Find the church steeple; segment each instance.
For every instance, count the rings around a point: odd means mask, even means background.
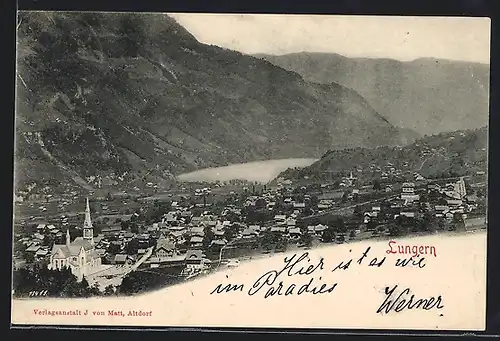
[[[86,208],[85,215],[84,228],[92,228],[91,216],[90,215],[90,210],[88,196],[86,199]]]
[[[93,233],[93,228],[90,215],[90,209],[88,197],[86,199],[86,204],[85,219],[83,229],[83,239],[88,240],[92,245],[94,244]]]
[[[66,246],[69,246],[71,242],[71,238],[70,235],[69,230],[68,228],[66,235]]]

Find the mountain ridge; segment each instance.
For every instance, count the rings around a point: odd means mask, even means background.
[[[17,181],[26,184],[32,181],[48,181],[56,186],[64,179],[86,179],[100,177],[113,186],[150,182],[169,184],[177,174],[202,168],[266,159],[321,156],[328,149],[355,146],[396,145],[412,142],[413,137],[395,127],[371,107],[365,99],[353,90],[337,84],[318,84],[305,81],[302,76],[251,56],[200,42],[172,18],[158,14],[22,12],[18,34],[18,74],[16,108],[16,147]]]
[[[336,82],[354,90],[364,97],[376,111],[385,117],[395,126],[413,130],[422,135],[465,129],[475,129],[487,124],[489,108],[489,64],[447,60],[429,57],[416,59],[411,61],[403,61],[387,58],[351,58],[335,53],[322,53],[300,52],[282,55],[271,55],[259,54],[255,56],[272,62],[276,65],[300,74],[307,80],[320,83]]]

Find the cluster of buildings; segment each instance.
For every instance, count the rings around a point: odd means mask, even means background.
[[[450,224],[454,221],[464,221],[463,227],[474,226],[479,225],[486,226],[484,212],[477,213],[478,203],[478,197],[475,195],[468,195],[466,189],[464,178],[460,178],[458,181],[441,185],[433,183],[418,187],[412,182],[407,182],[402,184],[400,194],[383,200],[364,211],[363,216],[363,223],[368,224],[371,220],[381,224],[386,223],[399,217],[403,217],[411,219],[430,215],[437,220]]]
[[[190,201],[172,202],[169,210],[157,222],[145,225],[139,214],[135,213],[140,229],[136,232],[119,228],[95,236],[87,198],[84,225],[78,230],[83,234],[72,241],[68,230],[51,225],[41,224],[32,238],[25,252],[32,253],[35,259],[46,259],[50,269],[60,269],[67,266],[79,278],[101,271],[104,265],[140,264],[141,268],[159,268],[173,266],[183,266],[188,276],[208,269],[221,256],[224,249],[241,246],[245,244],[252,245],[267,233],[276,234],[293,243],[297,243],[304,234],[320,239],[332,225],[307,219],[311,216],[333,212],[344,205],[359,206],[361,215],[354,214],[343,217],[346,228],[345,232],[337,232],[334,241],[341,242],[367,231],[377,230],[400,217],[410,220],[430,214],[437,219],[450,222],[459,217],[468,225],[485,225],[485,218],[474,213],[477,208],[477,196],[468,194],[463,177],[456,182],[442,184],[407,181],[401,184],[394,183],[377,191],[382,198],[365,203],[363,196],[371,191],[363,187],[356,188],[356,178],[351,174],[343,179],[347,187],[340,191],[311,190],[306,187],[294,188],[290,187],[264,190],[260,194],[250,193],[240,202],[234,202],[216,210],[206,203],[205,197],[210,195],[210,189],[201,189],[195,192],[195,197],[203,197],[203,204],[194,204]],[[43,243],[44,236],[41,231],[52,234],[58,242],[48,245]],[[265,217],[254,221],[248,218],[251,211],[258,211]]]

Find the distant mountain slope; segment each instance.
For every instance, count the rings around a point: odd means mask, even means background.
[[[442,133],[422,138],[409,145],[402,147],[380,147],[371,149],[359,148],[330,151],[310,166],[300,169],[290,169],[279,175],[288,179],[299,179],[305,176],[316,179],[327,180],[334,174],[348,174],[352,172],[357,176],[368,175],[369,179],[379,170],[387,171],[387,165],[400,172],[399,175],[412,177],[414,172],[417,172],[425,177],[441,177],[471,175],[481,171],[486,172],[488,167],[488,129],[484,127],[480,129]],[[356,169],[364,169],[363,173],[358,173]],[[367,172],[370,168],[373,172]]]
[[[16,157],[19,183],[50,179],[56,184],[69,177],[78,183],[97,175],[128,185],[134,180],[155,182],[194,169],[249,161],[282,158],[318,157],[329,149],[348,147],[403,144],[412,141],[405,131],[396,128],[380,115],[355,91],[336,84],[316,84],[305,81],[300,75],[275,66],[268,62],[236,52],[200,43],[173,19],[165,15],[151,15],[104,13],[22,12],[18,35],[17,130]]]
[[[472,129],[484,126],[488,123],[489,101],[489,65],[474,63],[422,58],[407,63],[389,59],[349,58],[336,54],[303,52],[279,56],[263,55],[258,56],[286,69],[299,73],[307,80],[322,83],[336,82],[360,93],[371,105],[377,111],[396,126],[414,130],[422,135],[464,129]]]

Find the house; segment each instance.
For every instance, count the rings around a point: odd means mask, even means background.
[[[131,264],[132,262],[132,258],[125,254],[116,254],[114,258],[114,264],[121,265],[127,264]]]
[[[188,250],[185,256],[184,260],[187,268],[192,269],[199,269],[204,268],[206,263],[208,263],[208,261],[201,250]]]
[[[202,227],[194,227],[190,229],[190,232],[191,236],[198,236],[203,237],[205,234],[204,228]]]
[[[170,226],[168,229],[169,231],[186,232],[187,230],[186,226],[183,226],[180,225],[176,226]]]
[[[35,254],[41,247],[40,245],[34,243],[30,245],[25,251],[31,253]]]
[[[156,246],[153,255],[159,258],[164,257],[168,257],[173,256],[173,255],[175,251],[175,245],[170,239],[166,238],[158,238]]]
[[[403,183],[402,188],[401,199],[408,203],[419,200],[420,196],[416,194],[415,193],[415,187],[414,183],[409,182],[407,183]]]
[[[193,226],[197,226],[201,225],[202,221],[202,217],[196,216],[198,217],[192,217],[191,221],[190,222],[191,225]]]
[[[415,184],[410,182],[406,182],[408,183],[403,183],[402,188],[402,193],[406,193],[413,194],[415,189]]]
[[[271,228],[271,232],[285,233],[286,231],[286,230],[285,226],[274,226]]]
[[[39,233],[35,233],[34,236],[36,239],[40,240],[44,240],[45,236]]]
[[[278,223],[281,223],[286,221],[286,215],[277,215],[274,217],[274,221]]]
[[[414,218],[415,216],[415,212],[412,212],[404,211],[400,213],[400,215],[406,217],[410,218]]]
[[[169,233],[169,236],[173,238],[176,242],[177,244],[181,244],[185,243],[184,234],[184,232],[180,231],[173,231]]]
[[[190,245],[194,247],[201,246],[203,241],[203,237],[197,236],[192,236],[190,239]]]
[[[473,203],[477,202],[478,198],[477,195],[467,195],[465,198],[468,203]]]
[[[297,203],[293,203],[293,208],[297,209],[301,209],[305,208],[305,203],[299,203],[295,202]]]
[[[260,225],[250,225],[249,228],[250,229],[257,231],[257,232],[261,230],[261,229]]]
[[[217,240],[213,240],[210,245],[211,246],[221,247],[227,244],[227,241],[224,239],[215,239]]]
[[[288,228],[295,227],[296,225],[296,220],[292,218],[289,218],[286,222],[286,224]]]
[[[446,201],[449,206],[461,206],[463,204],[462,200],[456,199],[450,199]]]
[[[314,227],[314,232],[317,233],[321,233],[327,229],[328,229],[328,226],[320,224],[319,224],[315,226]]]
[[[246,228],[242,233],[243,238],[249,238],[254,237],[258,235],[258,231],[255,230],[250,228]]]
[[[214,234],[215,236],[221,238],[219,237],[223,237],[225,232],[223,230],[217,229],[214,232]]]
[[[441,187],[437,184],[430,184],[427,186],[428,190],[439,190],[440,188]]]
[[[288,234],[289,232],[290,237],[296,239],[300,237],[302,233],[301,232],[300,228],[294,227],[296,228],[289,229]]]

